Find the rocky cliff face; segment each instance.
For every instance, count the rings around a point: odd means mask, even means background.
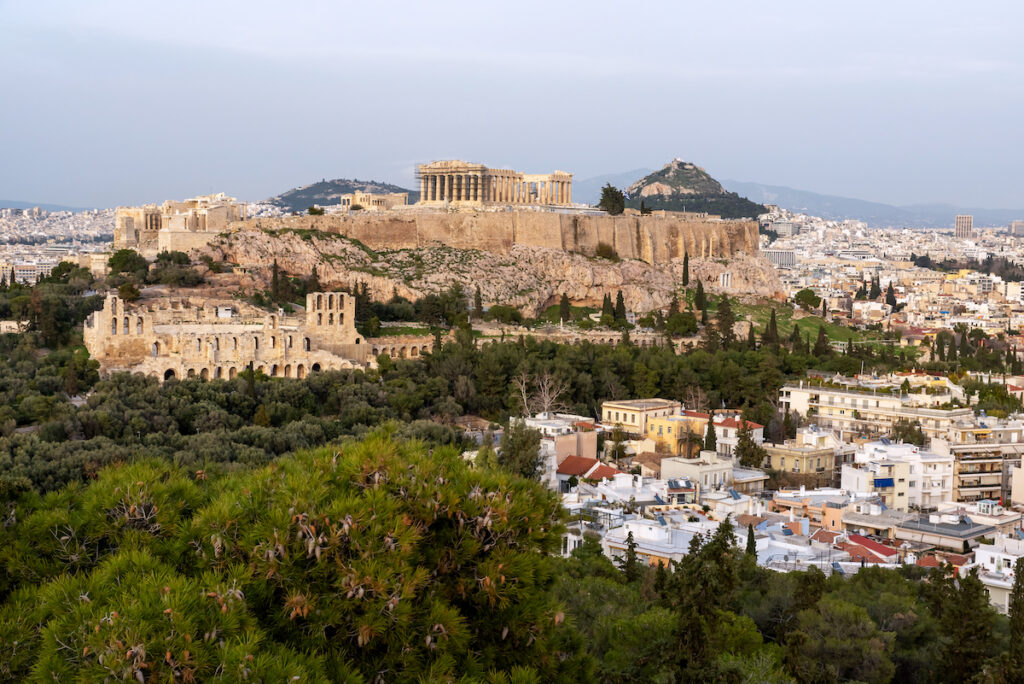
[[[445,289],[457,281],[470,293],[479,285],[484,303],[512,304],[532,317],[558,301],[563,292],[577,305],[599,306],[605,294],[613,295],[621,289],[628,309],[639,313],[667,307],[682,278],[682,259],[656,265],[633,259],[613,262],[552,248],[511,245],[505,253],[439,246],[377,251],[358,241],[337,234],[308,231],[281,230],[277,231],[247,230],[220,237],[203,251],[214,259],[247,266],[264,285],[269,282],[270,266],[276,258],[280,269],[291,275],[308,276],[315,266],[324,285],[350,285],[365,281],[376,299],[389,299],[393,292],[412,299]],[[691,281],[702,280],[707,291],[739,295],[774,296],[783,289],[773,268],[764,258],[740,253],[726,259],[690,259]],[[720,274],[729,272],[732,281],[723,289]]]

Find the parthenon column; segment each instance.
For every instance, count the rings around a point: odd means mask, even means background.
[[[571,181],[567,181],[566,183],[567,189],[567,196],[566,201],[567,205],[572,203],[571,192]]]
[[[426,181],[425,177],[421,175],[420,180],[420,200],[425,202],[426,198]]]

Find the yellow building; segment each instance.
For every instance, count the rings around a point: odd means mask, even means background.
[[[601,413],[603,425],[607,428],[620,428],[631,435],[642,436],[647,435],[647,424],[650,419],[674,415],[678,415],[682,409],[681,402],[657,398],[645,399],[613,401],[603,401]]]
[[[647,421],[647,429],[644,436],[655,442],[660,451],[689,458],[697,456],[703,445],[709,416],[705,413],[693,411],[685,411],[680,414],[650,417]]]

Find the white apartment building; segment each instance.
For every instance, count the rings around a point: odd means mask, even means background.
[[[952,502],[954,485],[954,459],[952,454],[939,454],[925,451],[912,444],[893,444],[886,440],[862,444],[854,456],[854,464],[842,466],[841,487],[847,491],[866,492],[877,495],[888,508],[899,511],[933,510],[943,503]]]
[[[1014,567],[1016,560],[1024,555],[1024,540],[999,535],[991,545],[981,544],[975,550],[975,566],[978,570],[978,575],[988,591],[991,604],[1002,613],[1007,613],[1009,609],[1009,601],[1014,579]]]
[[[800,381],[797,385],[787,385],[780,389],[780,402],[784,410],[794,411],[802,416],[811,417],[820,426],[837,431],[841,440],[850,441],[856,436],[877,436],[886,434],[900,418],[919,423],[926,437],[944,437],[957,420],[973,420],[973,410],[969,408],[942,409],[937,407],[953,398],[947,394],[904,394],[896,390],[869,390]]]

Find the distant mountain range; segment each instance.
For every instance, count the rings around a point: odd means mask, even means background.
[[[335,179],[321,181],[313,184],[289,190],[266,201],[288,212],[305,212],[312,205],[328,206],[340,204],[340,195],[349,194],[357,191],[372,193],[409,193],[409,204],[419,201],[419,193],[388,183],[373,181],[361,181],[357,179]]]
[[[1008,225],[1010,221],[1024,219],[1024,209],[992,209],[965,207],[943,204],[923,204],[898,206],[838,196],[820,194],[786,187],[731,180],[723,180],[723,186],[762,204],[774,204],[791,211],[803,213],[831,220],[853,219],[863,221],[872,227],[952,227],[956,214],[971,214],[976,227],[996,227]]]
[[[0,208],[25,209],[31,209],[37,207],[43,210],[52,212],[63,211],[70,211],[75,213],[92,210],[93,208],[74,207],[55,204],[37,203],[8,200],[0,200]]]

